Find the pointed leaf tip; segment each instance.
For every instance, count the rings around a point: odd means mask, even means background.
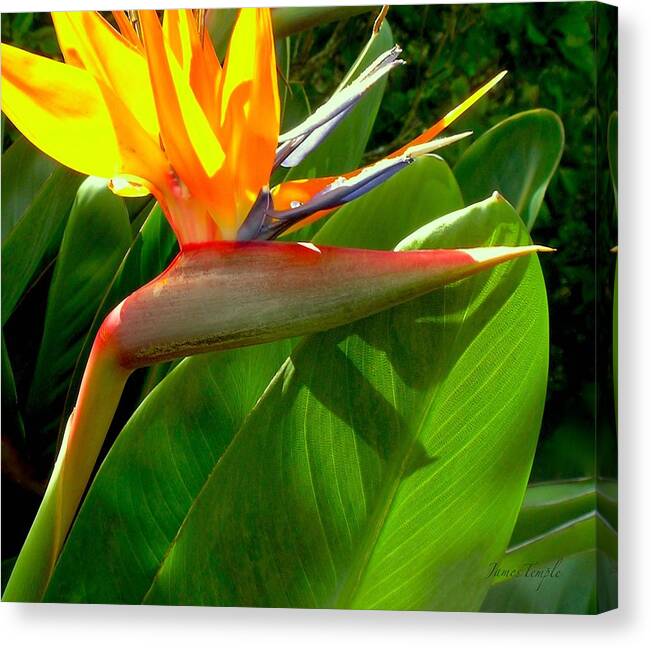
[[[508,247],[504,246],[475,248],[463,250],[473,258],[477,263],[484,264],[493,264],[539,252],[547,253],[556,251],[552,248],[539,245],[529,245],[527,246]]]

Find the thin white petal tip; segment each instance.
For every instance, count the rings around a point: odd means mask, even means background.
[[[473,134],[473,131],[466,131],[461,133],[445,137],[432,140],[432,141],[410,147],[405,151],[405,155],[412,157],[417,157],[429,154],[438,149],[448,146]]]

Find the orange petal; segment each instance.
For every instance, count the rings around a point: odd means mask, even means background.
[[[232,34],[222,76],[221,97],[221,111],[222,141],[226,149],[231,184],[234,188],[238,222],[242,222],[256,198],[260,189],[268,183],[273,165],[278,138],[280,114],[273,33],[269,9],[241,9]]]
[[[81,61],[84,67],[100,81],[106,84],[132,114],[145,131],[157,142],[159,130],[155,104],[149,81],[147,66],[144,56],[95,11],[82,11],[80,12],[53,12],[52,16],[60,46],[66,61]]]
[[[165,10],[163,20],[163,31],[168,48],[172,51],[184,74],[186,81],[191,87],[209,122],[216,131],[218,126],[219,116],[217,101],[217,91],[221,69],[209,38],[205,38],[202,44],[192,10]],[[206,39],[208,44],[206,48]]]
[[[280,184],[273,188],[272,195],[275,209],[281,211],[290,209],[298,203],[303,204],[308,201],[316,194],[325,188],[329,184],[337,178],[334,176],[321,178],[292,180]]]
[[[219,193],[211,179],[224,163],[224,152],[191,89],[184,79],[182,71],[173,54],[169,55],[165,45],[161,26],[155,11],[143,10],[139,14],[151,80],[165,151],[174,169],[191,193],[209,203],[219,199]]]
[[[338,177],[335,176],[321,178],[293,180],[282,183],[273,188],[271,192],[273,200],[274,208],[279,211],[288,210],[299,204],[303,204],[307,202],[315,195],[321,191]],[[293,232],[331,213],[333,209],[316,212],[301,220],[293,226],[288,229],[287,232]]]
[[[214,82],[215,91],[216,95],[219,88],[222,69],[207,28],[204,33],[202,47],[203,45],[204,58],[208,74]]]
[[[137,160],[123,154],[101,91],[92,76],[84,70],[23,51],[10,45],[2,44],[2,106],[5,113],[21,132],[37,147],[66,166],[85,174],[109,177],[128,171],[141,176],[142,169]]]
[[[142,43],[131,21],[124,11],[120,10],[115,10],[111,12],[122,35],[133,46],[142,51],[143,47]]]

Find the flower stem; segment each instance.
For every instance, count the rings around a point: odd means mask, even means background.
[[[76,405],[69,419],[61,447],[46,491],[31,528],[14,567],[3,596],[3,601],[38,602],[43,597],[65,539],[89,480],[130,371],[120,366],[117,354],[103,326],[93,345],[82,381]]]

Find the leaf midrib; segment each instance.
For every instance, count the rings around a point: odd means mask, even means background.
[[[370,519],[369,524],[373,527],[364,545],[365,549],[362,553],[360,565],[357,569],[351,568],[347,583],[343,585],[338,596],[331,607],[347,609],[352,601],[362,580],[364,571],[368,565],[375,548],[381,532],[392,510],[406,468],[409,464],[416,444],[420,439],[428,414],[436,404],[443,382],[441,380],[432,391],[427,406],[422,408],[419,422],[415,432],[406,448],[405,453],[395,472],[389,479],[389,495],[385,506],[379,508],[375,523]],[[455,348],[459,337],[465,326],[468,310],[476,297],[478,283],[475,282],[464,313],[462,322],[455,335],[453,342],[448,347],[447,361],[449,361],[451,350]],[[486,245],[490,246],[494,245],[496,234],[495,231]],[[449,287],[445,286],[440,289],[444,294]],[[465,349],[455,363],[459,362],[464,355]],[[444,329],[446,325],[445,312],[444,312]],[[507,302],[513,297],[511,293]]]

